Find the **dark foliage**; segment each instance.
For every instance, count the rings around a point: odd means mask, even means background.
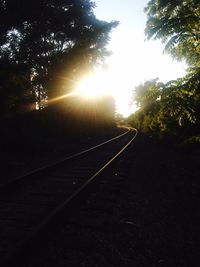
[[[0,33],[0,72],[2,73],[0,82],[1,86],[1,102],[5,103],[2,112],[9,112],[14,105],[19,110],[21,106],[21,95],[27,105],[37,105],[40,109],[46,105],[49,98],[62,95],[72,90],[81,76],[88,72],[93,68],[94,64],[102,62],[103,58],[109,54],[105,47],[109,39],[109,33],[117,24],[117,22],[107,22],[98,20],[93,13],[94,2],[87,0],[61,0],[57,1],[41,0],[32,1],[16,0],[2,0],[0,3],[0,22],[1,26]],[[12,72],[20,81],[14,79],[10,83],[10,76]],[[31,98],[26,96],[31,94]]]

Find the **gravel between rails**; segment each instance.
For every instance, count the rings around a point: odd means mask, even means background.
[[[33,143],[30,152],[27,146],[25,151],[17,151],[8,144],[8,147],[6,151],[0,151],[1,158],[0,167],[1,168],[0,183],[1,184],[13,179],[14,177],[21,176],[33,170],[44,166],[81,151],[96,145],[114,137],[121,134],[127,130],[123,128],[117,127],[107,132],[98,134],[98,133],[86,136],[81,135],[74,138],[66,136],[66,137],[59,140],[55,138],[49,139],[47,138],[42,141],[45,143],[40,143],[40,151],[37,146],[33,149],[34,145]]]
[[[123,156],[118,159],[113,168],[108,169],[95,185],[92,193],[72,217],[65,219],[57,225],[54,232],[50,235],[48,240],[40,245],[28,256],[28,260],[20,267],[45,266],[62,266],[75,267],[79,266],[96,267],[116,267],[120,266],[141,267],[200,267],[200,232],[199,228],[200,222],[200,187],[199,152],[193,154],[166,148],[156,145],[147,137],[140,135]]]
[[[35,232],[40,222],[44,222],[50,213],[54,214],[54,210],[56,210],[67,201],[76,190],[78,191],[80,186],[87,182],[89,178],[95,176],[93,175],[117,154],[135,135],[131,131],[120,137],[115,138],[104,144],[104,146],[99,146],[88,153],[82,154],[77,158],[71,158],[69,163],[66,161],[54,166],[50,169],[45,170],[31,174],[30,176],[18,181],[12,185],[12,183],[2,189],[1,194],[1,240],[0,249],[2,263],[7,261],[8,257],[17,255],[18,260],[17,262],[21,261],[21,255],[20,250],[16,249],[23,246],[23,251],[27,250],[27,241],[24,245],[24,237],[26,242],[26,240],[30,233],[31,239],[29,243],[32,249],[31,243],[40,242],[40,239],[35,242],[35,233],[33,240],[31,233]],[[46,228],[42,228],[46,233]],[[68,206],[73,204],[70,202]]]

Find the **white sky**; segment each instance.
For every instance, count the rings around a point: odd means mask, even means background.
[[[97,18],[108,21],[115,20],[120,21],[120,25],[115,29],[111,35],[111,39],[108,48],[113,52],[112,56],[107,59],[108,66],[109,83],[116,101],[117,112],[121,113],[126,116],[127,115],[134,111],[134,107],[130,108],[129,104],[131,92],[136,85],[146,80],[159,77],[161,81],[165,82],[176,78],[181,77],[185,74],[186,65],[172,60],[172,58],[168,55],[163,55],[163,51],[164,45],[157,41],[145,41],[144,31],[146,20],[146,16],[143,10],[149,0],[96,0],[97,7],[94,9]]]

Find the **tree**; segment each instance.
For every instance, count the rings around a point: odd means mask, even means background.
[[[138,124],[142,130],[160,135],[164,135],[185,136],[199,133],[200,119],[200,57],[200,8],[199,1],[195,0],[151,0],[145,9],[147,16],[147,20],[145,32],[148,39],[160,39],[165,45],[165,51],[169,53],[178,60],[185,60],[189,66],[188,73],[185,77],[169,82],[165,84],[159,83],[155,80],[149,81],[142,85],[137,86],[135,92],[135,99],[140,107],[138,111],[130,117],[131,121]]]
[[[8,62],[17,65],[22,64],[26,66],[30,73],[31,81],[35,95],[35,101],[40,101],[60,95],[65,94],[74,87],[77,80],[86,72],[91,70],[95,64],[100,63],[109,53],[106,48],[109,38],[109,34],[112,29],[117,26],[117,22],[107,22],[98,20],[93,13],[94,6],[94,2],[87,0],[38,0],[34,1],[16,0],[0,0],[0,7],[1,16],[0,21],[1,25],[0,34],[0,61]]]
[[[185,59],[190,66],[195,67],[200,67],[200,9],[199,0],[151,0],[148,4],[145,10],[147,14],[148,19],[147,20],[145,33],[146,33],[148,39],[152,38],[157,39],[161,39],[164,44],[165,42],[165,50],[173,55],[177,60]]]
[[[135,87],[134,94],[134,100],[135,100],[138,107],[142,107],[142,108],[150,106],[158,100],[159,100],[161,94],[161,90],[163,86],[163,84],[158,82],[158,78],[155,79],[147,81],[143,84],[141,84]]]
[[[6,114],[10,111],[15,112],[21,111],[19,109],[30,110],[35,109],[31,104],[34,100],[34,95],[31,89],[30,72],[24,64],[13,64],[7,61],[2,61],[1,59],[0,64],[0,75],[1,79],[0,88],[0,108],[1,114]]]
[[[140,108],[135,114],[131,115],[129,119],[130,123],[142,130],[149,133],[153,133],[160,136],[167,135],[173,135],[173,136],[182,134],[196,123],[199,117],[197,113],[197,102],[200,98],[198,93],[197,95],[194,85],[193,77],[190,79],[187,75],[186,77],[171,81],[165,84],[159,82],[158,79],[151,80],[137,86],[136,87],[133,93],[133,97],[136,103]]]

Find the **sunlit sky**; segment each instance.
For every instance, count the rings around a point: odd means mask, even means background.
[[[131,93],[135,86],[146,80],[159,77],[160,81],[164,82],[181,77],[185,74],[186,64],[174,61],[169,55],[163,54],[164,45],[159,41],[145,41],[144,31],[146,20],[146,15],[144,12],[144,8],[147,4],[149,0],[95,0],[97,6],[94,11],[97,18],[107,21],[118,20],[121,24],[112,32],[111,37],[108,47],[112,52],[112,56],[107,59],[108,68],[103,73],[97,73],[96,77],[93,77],[93,81],[88,81],[92,85],[96,84],[104,90],[110,90],[115,97],[116,105],[116,111],[126,116],[134,111],[134,107],[129,107],[130,97]]]

